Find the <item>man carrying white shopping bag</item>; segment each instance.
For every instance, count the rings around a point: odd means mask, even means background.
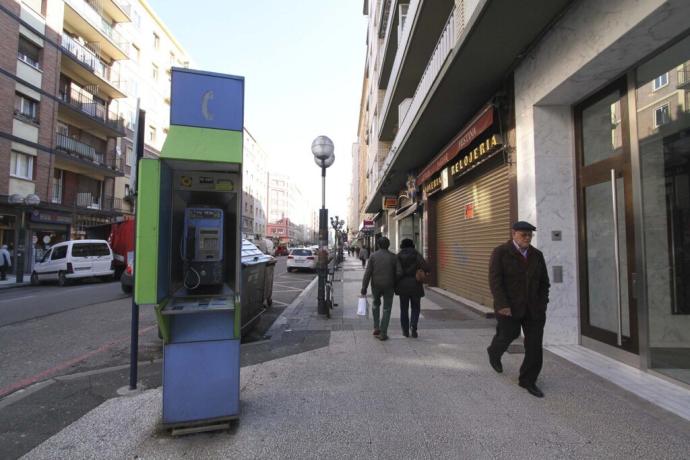
[[[369,257],[362,284],[361,294],[365,297],[370,280],[373,298],[372,313],[374,324],[374,329],[373,333],[379,340],[384,341],[388,339],[387,332],[391,314],[396,274],[397,259],[396,255],[388,251],[390,244],[389,238],[381,237],[378,241],[379,250]],[[383,296],[383,315],[380,314],[381,300]]]
[[[357,315],[362,316],[367,316],[368,305],[367,304],[367,300],[366,296],[360,296],[358,300]]]

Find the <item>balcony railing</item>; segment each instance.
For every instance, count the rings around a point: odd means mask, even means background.
[[[403,59],[406,53],[413,23],[418,11],[420,4],[420,0],[411,0],[409,6],[405,23],[398,46],[389,78],[386,91],[382,105],[383,109],[380,113],[382,117],[388,112],[392,97],[395,89],[394,85],[401,67]],[[384,125],[382,122],[378,130],[382,130]],[[374,133],[375,136],[380,137],[380,133]]]
[[[395,153],[401,145],[407,134],[416,115],[420,109],[440,71],[454,47],[457,38],[455,29],[456,25],[455,16],[456,12],[455,7],[449,17],[423,74],[413,96],[408,109],[405,114],[403,119],[399,121],[399,127],[391,146],[391,149],[382,165],[380,178],[383,178],[385,172],[389,167]]]
[[[69,92],[60,92],[61,100],[67,104],[96,119],[107,126],[119,132],[124,132],[124,120],[109,110],[102,102],[95,100],[92,94],[76,87],[71,87]]]
[[[119,89],[122,89],[121,82],[113,79],[112,76],[112,68],[103,63],[94,52],[84,46],[68,35],[62,33],[61,41],[61,45],[64,50],[73,57],[82,63],[95,74]]]
[[[101,152],[98,152],[95,147],[73,139],[64,134],[58,133],[57,138],[56,149],[60,150],[85,161],[90,161],[99,166],[108,168],[117,172],[123,172],[123,157],[112,154],[107,156]]]
[[[34,68],[38,70],[42,70],[40,64],[38,60],[26,54],[19,51],[18,50],[17,56],[18,60],[19,60]]]
[[[79,192],[68,198],[63,198],[59,204],[66,207],[96,210],[107,211],[111,212],[126,211],[130,210],[124,205],[122,198],[117,198],[112,196],[89,192]]]
[[[124,51],[126,48],[126,41],[122,35],[117,31],[88,3],[84,0],[65,0],[70,6],[102,33],[109,38],[108,39]]]
[[[83,143],[71,138],[66,135],[58,133],[57,136],[57,142],[56,147],[59,149],[76,156],[80,157],[81,159],[91,161],[102,165],[104,157],[103,153],[97,152],[94,146]]]

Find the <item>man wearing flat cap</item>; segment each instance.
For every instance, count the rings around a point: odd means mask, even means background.
[[[495,248],[490,258],[489,277],[490,287],[493,296],[497,322],[496,334],[487,350],[491,367],[498,373],[502,373],[501,357],[512,341],[520,335],[520,328],[524,331],[524,340],[525,356],[519,372],[519,385],[527,390],[532,396],[543,397],[543,393],[536,385],[536,381],[542,367],[543,356],[542,343],[550,286],[547,269],[542,252],[530,245],[535,227],[528,222],[518,221],[512,225],[511,240]]]

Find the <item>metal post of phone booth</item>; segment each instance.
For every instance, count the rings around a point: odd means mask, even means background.
[[[136,236],[135,297],[138,305],[155,307],[164,346],[163,379],[163,425],[173,429],[173,434],[226,427],[228,421],[239,417],[239,392],[241,309],[240,294],[241,214],[244,78],[177,68],[173,68],[171,80],[171,126],[159,159],[144,159],[140,161]]]

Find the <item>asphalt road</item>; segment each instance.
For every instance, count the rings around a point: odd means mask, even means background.
[[[0,361],[2,368],[0,375],[0,398],[39,382],[60,376],[115,367],[129,364],[131,321],[131,297],[121,291],[119,283],[88,282],[62,288],[55,285],[47,285],[0,290]],[[285,267],[286,257],[279,257],[274,272],[273,305],[255,329],[259,337],[290,302],[296,298],[316,275],[307,272],[287,273]],[[139,363],[162,358],[162,345],[158,335],[153,309],[142,308],[140,314]]]

